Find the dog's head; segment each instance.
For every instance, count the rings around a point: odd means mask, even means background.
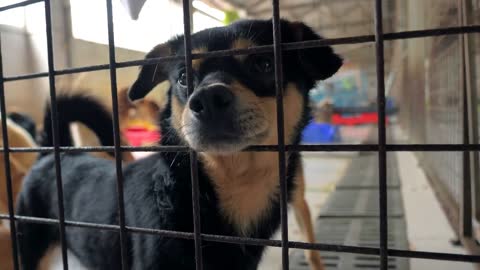
[[[210,57],[192,60],[194,93],[188,97],[185,60],[169,61],[156,65],[143,66],[137,79],[130,89],[129,96],[132,100],[142,98],[158,84],[168,79],[170,83],[170,124],[179,137],[195,150],[222,154],[239,151],[251,145],[270,144],[277,144],[277,122],[275,88],[274,56],[272,52],[222,57]],[[283,66],[284,112],[285,142],[290,144],[298,135],[307,111],[308,92],[316,81],[325,79],[333,75],[342,66],[342,61],[329,46],[307,49],[286,51],[282,52]],[[222,50],[237,49],[273,44],[272,24],[270,20],[245,20],[223,27],[208,29],[192,35],[192,53],[200,53]],[[322,39],[303,23],[293,23],[281,20],[281,32],[282,42],[293,42]],[[183,37],[180,36],[156,47],[147,54],[146,58],[152,58],[175,55],[185,55]]]

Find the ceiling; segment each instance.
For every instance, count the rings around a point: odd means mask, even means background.
[[[374,0],[282,0],[280,3],[280,17],[295,21],[301,21],[307,24],[324,37],[333,38],[362,35],[369,35],[374,34]],[[245,18],[271,18],[272,14],[272,0],[201,0],[211,6],[222,10],[235,9]],[[368,65],[372,64],[375,60],[375,53],[373,44],[355,44],[351,45],[346,45],[336,46],[335,49],[351,62],[361,62]],[[395,0],[385,0],[383,3],[383,23],[385,32],[391,32],[393,28],[395,9]],[[386,60],[388,63],[389,47],[386,43]]]

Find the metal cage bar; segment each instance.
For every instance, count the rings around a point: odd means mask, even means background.
[[[3,77],[3,61],[1,51],[2,48],[1,43],[1,36],[0,38],[0,109],[3,140],[3,145],[5,146],[4,157],[4,162],[6,183],[8,210],[8,216],[10,227],[11,234],[10,234],[13,262],[14,270],[19,270],[18,254],[17,250],[16,225],[14,215],[14,204],[12,186],[12,182],[10,162],[9,140],[8,138],[7,119],[4,84]]]
[[[45,10],[46,32],[47,45],[48,75],[50,91],[50,104],[53,140],[54,159],[56,178],[56,184],[58,204],[59,220],[59,232],[60,238],[63,269],[68,270],[68,261],[66,241],[66,234],[64,210],[63,182],[61,172],[61,164],[59,146],[60,148],[59,139],[58,116],[56,97],[56,87],[54,71],[54,64],[53,39],[52,17],[51,14],[51,4],[50,0],[44,0]]]
[[[480,256],[476,255],[469,255],[449,253],[418,251],[392,249],[388,249],[388,255],[394,257],[398,257],[454,261],[465,262],[471,262],[480,263]],[[313,250],[330,251],[357,254],[374,255],[379,255],[379,248],[356,246],[341,245],[317,243],[309,243],[293,241],[288,241],[289,248],[306,249]],[[208,241],[238,244],[245,244],[262,246],[279,247],[283,246],[281,240],[260,239],[252,238],[206,234],[202,234],[202,239]],[[134,227],[127,226],[127,231],[135,233],[140,233],[163,236],[172,238],[187,239],[193,240],[193,233],[180,232],[176,231]],[[65,220],[67,226],[110,231],[118,231],[120,227],[116,225],[81,222]],[[59,224],[58,219],[42,218],[15,215],[16,221],[40,224]],[[0,214],[0,219],[9,219],[8,215]]]
[[[190,159],[191,183],[192,193],[193,223],[194,233],[193,231],[195,252],[195,264],[196,270],[202,270],[203,266],[202,245],[200,219],[199,185],[198,182],[198,165],[197,154],[193,149],[189,149]],[[187,0],[183,0],[183,15],[184,31],[185,61],[186,67],[187,89],[189,97],[193,93],[194,89],[193,84],[192,56],[191,31],[192,27],[191,22],[191,1]]]
[[[480,33],[480,25],[475,25],[429,29],[422,30],[404,31],[388,33],[383,34],[384,40],[395,40],[417,38],[440,36],[470,33]],[[371,43],[375,42],[375,35],[364,35],[360,36],[356,36],[297,42],[281,43],[282,50],[298,50],[333,45],[357,44],[362,43]],[[273,51],[273,45],[266,45],[262,46],[256,46],[244,49],[223,50],[201,53],[192,54],[192,59],[196,59],[208,57],[215,57],[239,55],[269,52]],[[155,64],[165,61],[178,60],[184,59],[186,56],[179,55],[177,56],[170,56],[120,62],[115,63],[117,68],[122,68]],[[103,70],[110,69],[109,64],[96,65],[74,68],[68,68],[54,71],[54,75],[62,75]],[[48,77],[48,72],[35,73],[5,77],[4,80],[6,82],[44,77]]]
[[[462,156],[462,164],[463,166],[462,171],[463,175],[461,191],[462,193],[462,201],[460,205],[460,214],[461,218],[460,225],[461,230],[459,234],[466,238],[473,238],[472,205],[472,193],[471,189],[472,185],[472,158],[471,153],[467,151],[463,151]],[[465,45],[466,41],[463,34],[458,37],[460,45],[459,47],[460,53],[460,78],[460,86],[462,94],[462,107],[463,143],[469,143],[471,140],[471,129],[475,127],[470,126],[469,113],[469,95],[467,81],[467,61],[466,57],[468,57],[465,52]],[[458,22],[461,26],[465,16],[463,6],[463,0],[457,0],[458,14]]]
[[[9,207],[8,215],[0,214],[0,220],[10,220],[12,235],[12,247],[16,269],[18,269],[18,259],[16,245],[15,222],[23,222],[47,224],[59,226],[62,249],[62,257],[64,269],[68,269],[65,241],[65,226],[115,231],[120,232],[122,253],[122,268],[127,268],[125,246],[126,233],[143,233],[195,240],[196,269],[202,269],[201,240],[219,242],[278,247],[282,248],[282,269],[288,269],[288,248],[297,248],[362,254],[379,255],[381,259],[381,269],[387,270],[388,256],[399,257],[471,262],[480,263],[480,256],[445,253],[389,249],[387,239],[388,227],[387,220],[386,153],[398,151],[457,151],[480,151],[480,144],[386,144],[384,65],[383,44],[385,40],[395,40],[472,33],[480,33],[480,25],[473,25],[387,33],[383,33],[382,18],[382,0],[375,0],[375,35],[354,36],[303,42],[281,43],[279,17],[279,0],[272,0],[273,12],[272,24],[274,39],[273,45],[259,46],[246,49],[227,50],[193,54],[191,50],[191,27],[190,1],[183,0],[186,55],[164,57],[142,60],[116,62],[115,57],[113,18],[111,0],[107,0],[107,9],[110,59],[109,64],[54,70],[54,60],[50,0],[29,0],[1,7],[0,12],[40,2],[45,2],[48,63],[48,72],[37,73],[4,77],[0,66],[0,100],[4,146],[0,150],[6,157],[5,161]],[[279,169],[281,196],[282,240],[259,239],[205,234],[201,233],[200,223],[197,154],[187,147],[176,146],[128,147],[120,146],[116,77],[116,69],[151,64],[180,59],[185,59],[187,70],[187,83],[190,94],[193,90],[191,63],[192,59],[269,52],[273,50],[275,57],[275,68],[278,133],[278,145],[253,146],[243,151],[270,151],[279,153]],[[378,130],[379,144],[351,145],[285,145],[284,137],[281,52],[287,50],[298,50],[323,46],[356,43],[375,43],[378,91],[377,95],[379,123]],[[343,151],[378,152],[379,164],[380,244],[379,248],[288,241],[288,225],[286,212],[285,151],[319,151],[332,152]],[[192,180],[192,197],[194,224],[194,232],[190,233],[126,226],[123,197],[123,176],[121,162],[121,152],[129,152],[138,151],[190,152]],[[56,106],[55,76],[110,69],[114,128],[114,146],[89,147],[60,147],[58,140],[58,114]],[[117,175],[117,192],[120,221],[118,225],[78,222],[65,220],[63,205],[63,189],[61,175],[60,152],[100,152],[115,151]],[[33,148],[9,147],[6,126],[5,94],[4,82],[49,77],[54,147]],[[9,161],[9,154],[17,152],[54,152],[59,215],[59,219],[54,219],[19,216],[14,214]]]
[[[420,152],[451,152],[474,151],[480,151],[480,144],[385,144],[385,150],[388,152],[401,152],[405,151]],[[320,145],[285,145],[286,152],[345,152],[349,151],[354,152],[374,152],[378,151],[378,144],[342,144]],[[126,152],[188,152],[189,148],[185,146],[141,146],[137,147],[131,146],[121,146],[119,151]],[[59,152],[110,152],[114,151],[114,146],[86,146],[82,147],[59,147]],[[42,153],[53,152],[54,147],[9,147],[8,152],[35,152]],[[254,151],[259,152],[274,152],[278,151],[278,145],[253,145],[241,151],[248,152]],[[0,146],[0,153],[6,152],[6,148]]]
[[[120,149],[121,145],[119,124],[118,111],[117,86],[116,63],[114,36],[113,14],[112,7],[112,0],[106,0],[107,10],[108,39],[109,55],[109,62],[111,90],[113,127],[114,143],[114,152],[115,158],[117,197],[118,210],[120,230],[119,232],[120,236],[120,246],[121,264],[122,270],[126,270],[129,269],[127,254],[127,235],[125,217],[124,192],[124,180],[122,168],[122,153]]]
[[[283,68],[281,42],[281,33],[279,0],[272,0],[273,14],[272,20],[273,26],[274,65],[275,80],[276,100],[277,124],[278,153],[279,175],[280,197],[281,236],[282,246],[282,269],[287,270],[289,269],[288,238],[288,217],[287,194],[286,171],[286,164],[284,126],[283,90],[284,92],[283,81]]]
[[[16,8],[25,6],[36,3],[45,1],[43,0],[26,0],[28,1],[24,1],[9,5],[0,7],[0,12],[5,11],[7,10]]]
[[[396,257],[457,261],[462,262],[471,262],[480,263],[480,256],[476,255],[469,255],[449,253],[418,251],[392,249],[388,249],[389,256]],[[288,246],[292,248],[349,253],[371,255],[379,255],[379,248],[317,243],[307,243],[303,242],[289,241]],[[206,234],[202,234],[202,240],[236,244],[245,244],[262,246],[279,247],[283,246],[281,240],[258,239],[254,238],[226,236]],[[193,233],[189,233],[174,231],[145,228],[133,227],[127,226],[127,231],[135,233],[142,233],[182,239],[193,239]],[[66,226],[96,229],[98,230],[117,231],[121,228],[117,225],[104,224],[70,221],[65,221]],[[40,224],[59,224],[58,219],[40,218],[14,215],[16,221]],[[9,219],[8,215],[0,214],[0,219]]]
[[[384,42],[383,31],[382,4],[382,0],[375,0],[374,20],[375,26],[375,40],[377,89],[378,139],[378,143],[379,191],[379,216],[380,228],[379,232],[380,242],[380,270],[388,270],[388,235],[387,202],[388,191],[387,190],[387,154],[385,144],[386,146],[386,123],[385,100],[385,88],[384,53]]]

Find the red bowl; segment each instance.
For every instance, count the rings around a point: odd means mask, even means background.
[[[161,133],[159,131],[155,130],[149,130],[145,128],[139,127],[132,127],[125,130],[124,134],[129,144],[133,146],[141,146],[147,144],[155,143],[159,141],[161,137]]]

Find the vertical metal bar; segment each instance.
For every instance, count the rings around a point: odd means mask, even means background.
[[[470,141],[468,142],[475,144],[479,142],[478,127],[477,89],[476,84],[476,76],[479,76],[476,72],[475,53],[475,35],[469,34],[464,34],[465,68],[466,83],[468,100],[468,106],[470,133]],[[480,221],[480,172],[479,155],[478,151],[470,151],[471,165],[471,181],[473,195],[472,202],[474,206],[473,212],[476,219]],[[472,1],[468,0],[462,0],[463,5],[462,6],[463,16],[462,25],[469,25],[474,23],[474,19]]]
[[[114,144],[114,148],[117,183],[117,193],[120,234],[120,243],[121,261],[122,269],[125,270],[129,268],[127,250],[127,239],[128,237],[126,229],[124,199],[124,185],[123,187],[124,180],[122,168],[122,158],[120,134],[119,127],[118,110],[117,87],[116,62],[114,35],[113,15],[112,6],[112,0],[106,0],[107,10],[109,58],[109,63],[111,86],[112,109]]]
[[[380,219],[380,270],[388,270],[388,232],[387,209],[387,187],[386,183],[387,179],[386,142],[385,94],[384,67],[384,44],[383,33],[382,10],[382,0],[375,0],[375,40],[376,58],[377,80],[377,92],[378,114],[378,139],[379,183],[379,197]]]
[[[10,163],[10,151],[8,135],[6,107],[4,85],[2,52],[1,39],[0,35],[0,103],[2,131],[3,137],[4,157],[4,161],[5,173],[8,207],[9,218],[10,226],[10,232],[12,252],[12,257],[14,268],[16,270],[20,269],[19,268],[16,232],[16,225],[14,217],[14,201],[12,187],[12,181]]]
[[[272,0],[273,10],[273,19],[272,17],[273,29],[274,57],[276,98],[277,118],[278,150],[279,175],[280,189],[281,231],[282,241],[282,269],[289,269],[288,242],[288,224],[287,203],[286,170],[285,144],[284,139],[284,121],[283,98],[283,74],[282,57],[281,38],[280,19],[279,0]]]
[[[197,154],[194,150],[190,150],[190,162],[191,174],[192,194],[192,198],[194,234],[195,258],[196,269],[199,270],[203,269],[203,263],[201,245],[202,240],[201,237],[201,229],[199,191],[198,176],[198,167]],[[193,81],[192,62],[191,31],[192,27],[191,22],[192,15],[191,12],[192,10],[191,1],[187,0],[183,0],[184,39],[186,72],[188,94],[190,95],[194,92]]]
[[[461,223],[459,234],[463,237],[471,238],[473,234],[472,213],[471,181],[471,156],[469,151],[462,151],[462,158],[463,171],[462,184],[462,199],[460,207]],[[458,36],[460,44],[459,48],[460,50],[460,88],[462,89],[463,101],[462,112],[463,110],[463,144],[468,144],[470,141],[470,129],[468,97],[466,70],[465,39],[465,35],[463,34]],[[459,12],[459,24],[461,25],[464,19],[463,0],[458,0],[457,4]]]
[[[63,185],[61,171],[61,165],[59,143],[58,116],[56,98],[56,91],[54,63],[52,24],[51,15],[51,7],[50,0],[44,0],[45,8],[46,30],[47,43],[48,73],[50,92],[51,111],[52,119],[51,118],[52,126],[52,132],[54,152],[54,156],[56,177],[56,183],[58,203],[59,223],[59,227],[63,268],[64,270],[68,270],[67,246],[65,236],[65,225],[64,206]]]
[[[472,213],[471,183],[471,162],[470,155],[469,151],[462,151],[462,161],[463,169],[462,167],[463,176],[461,180],[462,184],[462,199],[460,207],[460,211],[461,219],[460,218],[461,226],[460,225],[461,232],[458,233],[463,237],[471,238],[473,234]],[[462,111],[463,109],[463,143],[468,145],[469,139],[469,128],[468,105],[468,98],[467,94],[466,85],[462,83],[463,106]],[[462,65],[462,79],[465,83],[464,65]]]
[[[66,52],[64,58],[65,56],[65,64],[68,68],[73,66],[72,43],[73,44],[72,15],[70,1],[61,0],[62,10],[63,36],[64,47]],[[68,87],[72,87],[74,81],[73,76],[67,76]]]

